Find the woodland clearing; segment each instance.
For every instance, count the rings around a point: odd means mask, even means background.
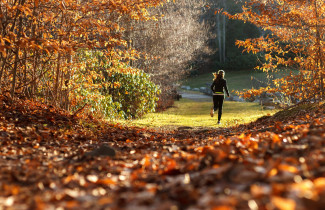
[[[182,91],[182,99],[175,101],[175,104],[170,108],[162,112],[154,113],[150,113],[144,116],[143,118],[129,121],[117,121],[123,124],[148,127],[162,130],[167,129],[174,130],[186,126],[194,129],[202,127],[206,128],[207,127],[212,128],[236,126],[254,121],[262,116],[275,114],[276,110],[262,110],[262,107],[257,103],[225,101],[223,108],[222,122],[221,126],[217,124],[217,114],[212,118],[209,113],[212,106],[212,97],[196,91]]]
[[[302,105],[261,118],[254,122],[248,124],[225,128],[205,128],[194,130],[184,129],[160,132],[156,130],[137,127],[128,127],[117,124],[109,124],[89,117],[85,118],[72,115],[52,107],[29,101],[20,101],[13,103],[5,97],[1,97],[0,126],[1,147],[0,170],[0,205],[2,209],[55,209],[59,207],[66,209],[246,209],[321,209],[324,205],[325,168],[324,154],[325,124],[324,104]]]

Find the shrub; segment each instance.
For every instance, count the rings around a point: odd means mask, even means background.
[[[111,84],[113,84],[109,89],[109,93],[112,97],[112,101],[120,105],[121,106],[116,107],[118,113],[122,113],[122,117],[126,119],[133,118],[138,118],[149,112],[155,111],[156,105],[158,98],[159,89],[150,79],[149,75],[141,71],[134,73],[127,73],[113,72],[107,77],[107,81]]]
[[[150,76],[141,70],[130,68],[127,64],[111,59],[107,59],[101,51],[88,51],[84,50],[79,52],[78,57],[83,63],[82,67],[77,69],[73,79],[74,83],[69,86],[73,90],[73,94],[71,94],[70,99],[73,103],[73,107],[71,111],[75,111],[82,108],[86,103],[87,107],[86,110],[97,116],[106,118],[107,119],[115,119],[122,118],[127,119],[134,118],[138,118],[149,112],[155,111],[156,105],[158,100],[159,88],[150,80]]]

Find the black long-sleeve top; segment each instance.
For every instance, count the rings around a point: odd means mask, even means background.
[[[228,97],[229,97],[229,94],[227,86],[227,81],[224,79],[219,79],[219,81],[215,80],[213,82],[211,86],[211,89],[213,93],[213,95],[224,95],[224,90],[225,90]]]

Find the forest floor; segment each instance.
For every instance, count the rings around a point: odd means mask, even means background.
[[[325,205],[325,104],[304,104],[279,112],[272,116],[263,117],[249,124],[223,128],[182,129],[161,132],[154,130],[137,127],[128,127],[117,124],[110,124],[94,119],[90,116],[85,117],[72,115],[56,108],[29,101],[17,101],[13,103],[5,97],[0,97],[0,209],[218,209],[322,209]]]

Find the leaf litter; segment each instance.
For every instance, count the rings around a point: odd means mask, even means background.
[[[13,103],[1,96],[0,103],[0,142],[1,146],[0,157],[0,209],[83,209],[258,209],[321,209],[325,204],[325,120],[324,105],[318,105],[311,109],[304,109],[290,116],[277,115],[262,118],[252,123],[229,128],[190,130],[160,131],[136,127],[127,127],[117,124],[113,125],[94,119],[90,116],[74,116],[61,110],[35,102],[21,100]]]

